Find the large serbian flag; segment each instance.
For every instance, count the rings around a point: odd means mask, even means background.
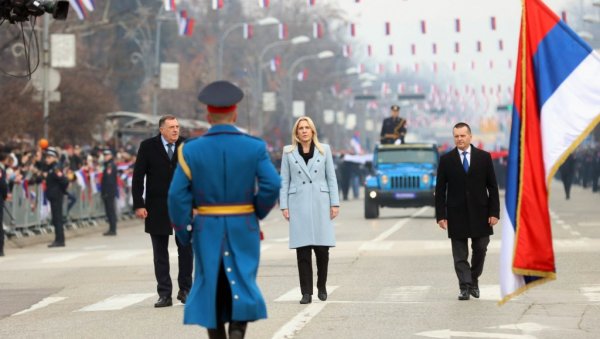
[[[533,286],[556,278],[556,272],[548,204],[548,191],[552,178],[569,153],[574,150],[600,121],[600,57],[540,0],[523,0],[523,8],[514,97],[505,201],[502,235],[500,281],[502,298],[501,303]]]

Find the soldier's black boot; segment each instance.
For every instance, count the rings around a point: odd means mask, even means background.
[[[222,324],[218,324],[216,329],[207,329],[208,333],[209,339],[227,339],[227,336],[226,336],[224,324],[220,323]]]
[[[229,325],[229,330],[228,328],[229,335],[229,339],[242,339],[244,338],[247,326],[247,322],[233,321],[231,321]]]

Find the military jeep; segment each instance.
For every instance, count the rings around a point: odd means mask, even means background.
[[[367,220],[379,217],[379,207],[395,207],[400,208],[430,206],[435,206],[434,195],[436,180],[436,174],[439,158],[437,145],[429,143],[415,143],[411,144],[389,145],[377,145],[374,151],[373,161],[370,167],[370,175],[366,176],[365,185],[364,216]]]

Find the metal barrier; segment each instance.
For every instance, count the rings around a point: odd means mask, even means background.
[[[12,201],[5,201],[4,226],[8,237],[14,237],[30,236],[52,232],[50,206],[49,202],[45,200],[42,185],[31,186],[26,189],[21,185],[14,185],[12,192]],[[65,229],[97,226],[99,220],[105,220],[105,208],[100,193],[89,185],[85,189],[74,182],[69,185],[68,193],[76,199],[69,210],[69,197],[65,195],[63,210],[63,215],[65,219]],[[122,220],[134,218],[130,196],[130,187],[120,188],[120,193],[125,195],[117,205],[117,217]]]

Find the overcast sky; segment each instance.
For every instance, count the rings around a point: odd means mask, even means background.
[[[399,62],[404,69],[414,69],[414,63],[420,63],[420,71],[424,74],[432,68],[433,62],[437,63],[438,72],[452,75],[459,86],[468,83],[477,86],[481,84],[492,86],[501,84],[503,88],[513,85],[521,8],[521,0],[363,0],[357,4],[352,0],[337,0],[349,13],[349,20],[356,23],[357,36],[353,42],[355,56],[363,54],[369,72],[373,72],[378,63],[383,62],[393,65]],[[580,13],[581,4],[589,3],[593,0],[546,0],[546,4],[559,15],[562,11],[567,10],[567,21],[575,24]],[[367,58],[365,54],[368,43],[373,46],[373,57]],[[391,24],[391,34],[386,37],[384,24],[388,20]],[[455,21],[460,18],[461,32],[455,32]],[[491,16],[496,18],[496,30],[491,29]],[[394,55],[389,57],[388,48],[390,44],[394,46]],[[421,20],[426,23],[426,34],[421,33]],[[457,72],[450,72],[452,63],[456,63]],[[460,53],[455,52],[455,42],[460,44]],[[477,51],[477,41],[481,41],[482,51]],[[412,56],[411,47],[413,43],[416,48],[416,54]],[[433,43],[437,46],[437,54],[433,54]],[[503,44],[503,51],[499,47],[499,39]],[[474,61],[475,71],[471,68]]]

